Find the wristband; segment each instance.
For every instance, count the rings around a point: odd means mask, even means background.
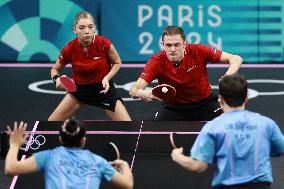
[[[54,75],[52,79],[55,84],[56,84],[57,77],[58,78],[60,77],[58,75]]]

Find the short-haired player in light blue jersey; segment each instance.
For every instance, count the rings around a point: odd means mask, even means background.
[[[187,156],[183,155],[183,148],[177,148],[172,151],[172,159],[180,165],[190,171],[201,172],[205,170],[209,164],[217,164],[217,169],[212,184],[212,188],[249,189],[271,189],[271,183],[273,182],[270,157],[284,155],[284,137],[276,123],[271,119],[260,114],[245,110],[245,106],[248,100],[247,92],[248,86],[246,79],[241,75],[237,74],[223,76],[219,83],[220,104],[224,112],[223,114],[209,122],[203,127],[194,144],[191,150],[191,156]]]

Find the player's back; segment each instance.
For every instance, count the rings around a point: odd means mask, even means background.
[[[262,182],[272,182],[271,167],[270,159],[271,139],[270,135],[271,131],[274,127],[274,122],[270,119],[257,113],[244,110],[236,110],[234,111],[226,112],[219,117],[214,119],[212,124],[210,125],[216,128],[211,128],[212,132],[210,133],[215,139],[216,155],[215,159],[217,163],[218,170],[215,178],[218,180],[223,180],[223,183],[228,185],[242,183],[253,181]]]
[[[101,179],[110,180],[114,173],[114,169],[106,160],[99,156],[94,154],[87,150],[83,150],[79,148],[74,148],[58,147],[51,150],[42,151],[35,154],[38,169],[43,171],[45,176],[45,188],[88,188],[87,185],[92,186],[92,188],[99,188],[100,183]]]

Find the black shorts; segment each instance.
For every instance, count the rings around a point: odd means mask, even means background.
[[[223,112],[219,104],[217,95],[213,94],[211,94],[208,98],[201,100],[200,101],[188,104],[171,104],[164,102],[157,113],[154,116],[154,120],[173,121],[209,121],[222,114]]]
[[[109,110],[114,112],[117,100],[119,100],[123,103],[122,99],[121,98],[117,93],[114,85],[112,81],[108,81],[110,86],[109,91],[105,94],[99,92],[103,90],[104,90],[101,83],[93,84],[86,84],[82,85],[80,84],[76,84],[77,88],[77,91],[73,93],[69,93],[72,95],[80,101],[86,104],[99,107],[105,109]]]

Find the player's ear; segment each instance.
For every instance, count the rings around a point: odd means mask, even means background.
[[[162,39],[160,43],[161,43],[161,46],[164,46],[164,43]]]
[[[188,41],[184,40],[183,45],[184,50],[185,52],[187,42]]]
[[[221,106],[225,104],[225,102],[224,98],[220,95],[219,94],[219,99],[218,100]]]

